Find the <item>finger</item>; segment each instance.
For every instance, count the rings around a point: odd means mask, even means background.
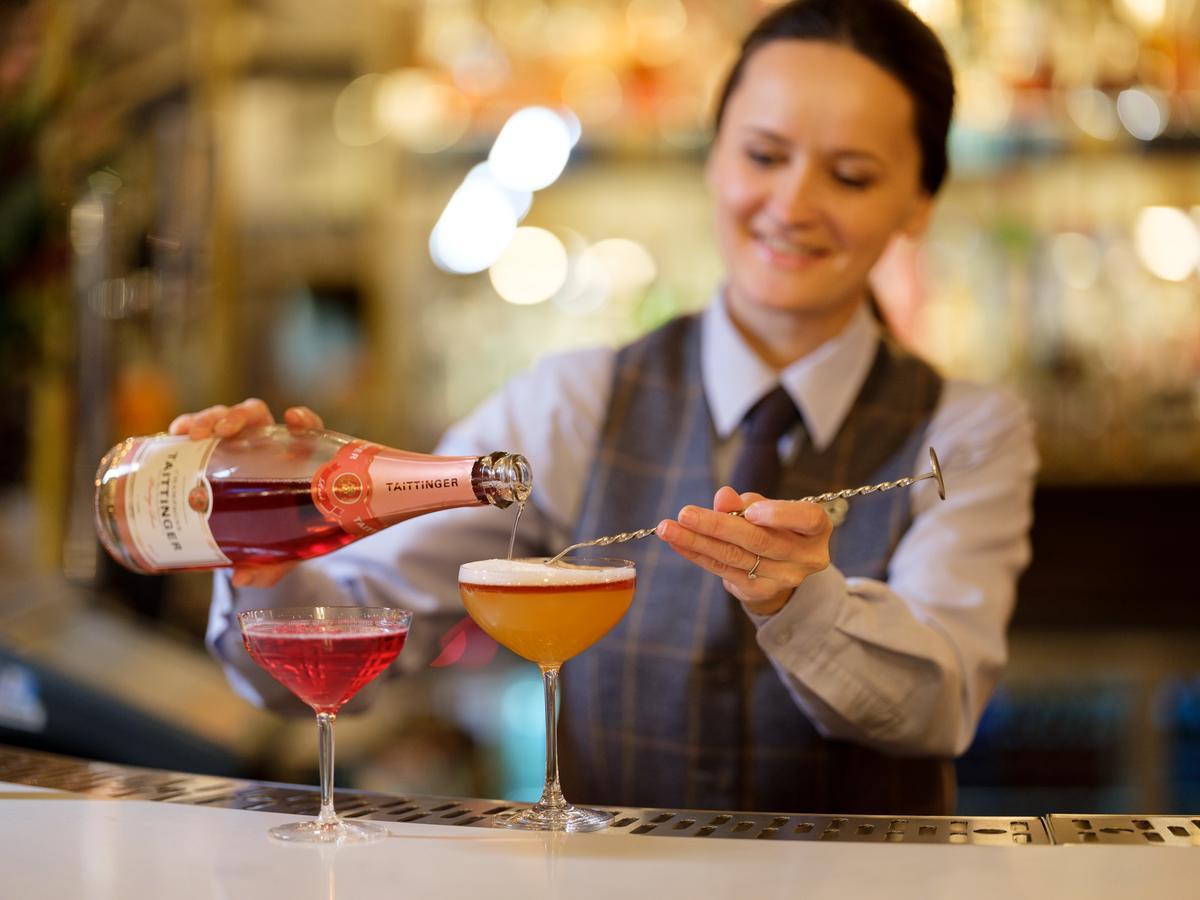
[[[677,551],[684,551],[701,555],[734,570],[745,573],[755,564],[758,554],[731,543],[715,539],[694,531],[670,520],[666,520],[658,525],[657,534]],[[765,558],[760,564],[757,574],[761,574],[763,566],[767,564]]]
[[[168,427],[168,433],[172,435],[186,435],[189,431],[193,417],[192,413],[184,413],[174,418]]]
[[[808,502],[769,500],[764,499],[751,504],[746,510],[744,516],[747,522],[768,528],[781,529],[804,535],[820,535],[832,527],[828,516],[823,507],[817,504]]]
[[[222,437],[231,437],[246,428],[274,424],[274,418],[265,402],[257,398],[248,398],[230,408],[225,415],[218,419],[214,425],[214,433]]]
[[[745,571],[731,567],[724,563],[699,553],[676,547],[672,545],[672,549],[684,558],[706,571],[721,578],[727,591],[743,602],[761,602],[777,595],[779,586],[760,583],[759,579],[750,580]]]
[[[218,404],[207,408],[197,413],[192,414],[188,432],[189,436],[194,440],[207,438],[213,435],[214,424],[227,413],[228,407],[222,404]]]
[[[713,505],[714,510],[721,513],[742,512],[746,505],[734,489],[728,486],[723,486],[718,490],[714,496]]]
[[[325,428],[322,418],[312,410],[304,406],[295,406],[285,410],[284,419],[287,424],[294,427],[315,429],[320,430]]]
[[[794,550],[794,537],[783,531],[760,527],[741,517],[696,506],[686,506],[680,511],[678,522],[690,530],[724,542],[734,544],[754,554],[777,559],[786,559]]]

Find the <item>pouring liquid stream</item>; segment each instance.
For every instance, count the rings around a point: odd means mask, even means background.
[[[520,519],[525,508],[526,500],[519,500],[516,505],[516,514],[513,522],[507,556],[506,558],[512,560],[515,544],[515,540]]]

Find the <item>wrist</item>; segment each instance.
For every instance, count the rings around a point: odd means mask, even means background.
[[[776,614],[786,606],[795,591],[791,588],[787,588],[776,595],[766,600],[758,601],[741,600],[743,605],[747,612],[755,616],[768,617]]]

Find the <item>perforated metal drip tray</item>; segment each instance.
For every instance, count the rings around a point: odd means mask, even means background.
[[[902,817],[742,813],[683,810],[612,809],[616,819],[609,831],[649,836],[872,843],[973,844],[1012,846],[1045,845],[1054,842],[1041,817]],[[168,772],[85,761],[38,752],[0,747],[0,781],[29,784],[97,797],[134,799],[316,816],[320,804],[317,789]],[[357,791],[337,791],[337,811],[347,818],[488,828],[496,815],[513,807],[504,801],[468,800],[420,795],[399,796]],[[1200,834],[1200,827],[1189,821],[1188,838],[1176,838],[1172,821],[1160,829],[1177,842]],[[1064,819],[1063,834],[1080,832],[1073,823],[1083,819],[1052,816],[1050,820]],[[1146,843],[1148,839],[1136,836],[1123,843]]]
[[[1151,815],[1147,816],[1083,815],[1051,814],[1048,818],[1054,842],[1061,844],[1115,844],[1141,846],[1189,846],[1200,847],[1200,817]]]

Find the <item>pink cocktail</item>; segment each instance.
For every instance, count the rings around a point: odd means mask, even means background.
[[[334,750],[333,727],[336,714],[347,701],[391,664],[406,643],[412,612],[389,608],[333,607],[302,608],[246,611],[238,616],[245,646],[253,660],[316,712],[317,716],[321,789],[321,813],[316,821],[287,824],[270,829],[271,835],[282,840],[341,844],[373,840],[388,835],[387,828],[364,822],[347,822],[337,817],[332,800]]]

